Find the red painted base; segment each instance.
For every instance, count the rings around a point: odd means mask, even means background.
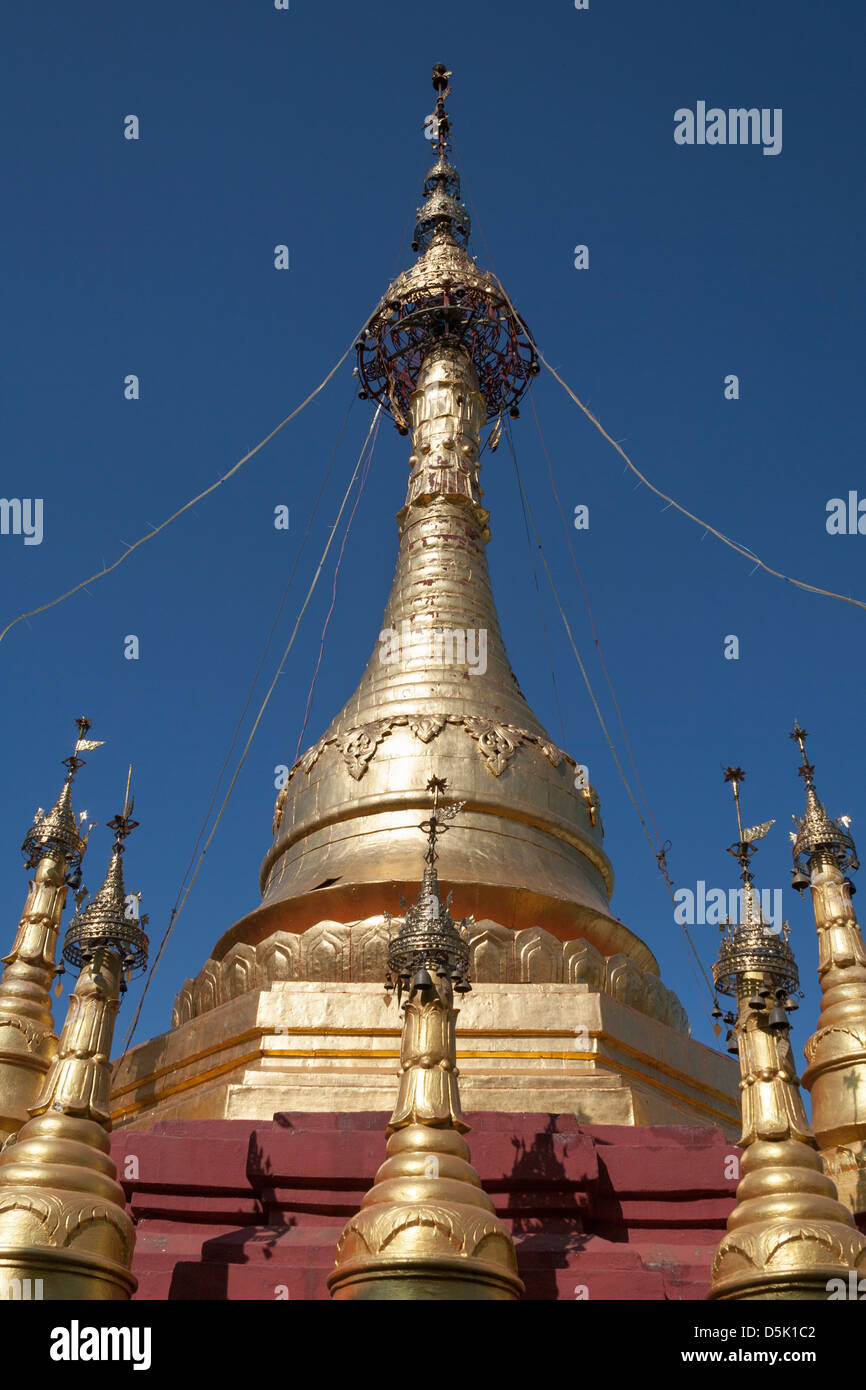
[[[157,1123],[147,1132],[125,1129],[112,1136],[112,1150],[137,1229],[134,1271],[139,1280],[138,1300],[327,1299],[326,1282],[341,1226],[356,1212],[384,1156],[386,1112],[349,1114],[280,1114],[271,1123],[251,1125],[248,1121],[182,1121]],[[472,1162],[514,1237],[527,1300],[679,1300],[704,1298],[709,1282],[711,1260],[735,1197],[738,1149],[716,1128],[583,1126],[571,1115],[480,1113],[467,1115]]]

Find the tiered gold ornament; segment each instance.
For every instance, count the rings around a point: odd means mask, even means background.
[[[432,757],[467,808],[452,846],[448,872],[458,911],[520,930],[543,927],[559,940],[585,939],[606,956],[622,952],[640,968],[658,974],[652,951],[610,912],[613,871],[604,850],[599,798],[593,788],[576,778],[576,760],[551,738],[524,698],[508,658],[494,603],[486,551],[491,532],[480,479],[482,449],[495,449],[504,417],[519,415],[519,402],[538,369],[536,352],[502,287],[468,255],[469,220],[448,150],[450,123],[444,104],[450,74],[439,64],[434,71],[439,156],[427,175],[412,242],[420,258],[390,285],[357,343],[360,394],[390,413],[402,435],[411,432],[410,478],[404,506],[399,511],[400,549],[395,577],[375,646],[359,686],[317,742],[292,765],[275,807],[273,845],[261,867],[262,905],[219,938],[212,955],[220,962],[239,943],[256,947],[278,930],[299,933],[326,920],[339,936],[348,924],[379,913],[396,886],[408,896],[415,874],[414,832]]]
[[[848,817],[833,820],[819,800],[814,786],[814,768],[805,755],[806,731],[796,725],[791,736],[798,742],[803,760],[798,770],[806,789],[806,811],[792,836],[795,869],[793,883],[800,891],[810,886],[818,934],[821,1005],[817,1029],[804,1046],[807,1066],[802,1081],[811,1094],[813,1125],[827,1170],[834,1175],[841,1200],[855,1212],[866,1212],[866,949],[852,903],[853,886],[847,872],[859,867],[854,841],[847,829]]]
[[[742,829],[738,790],[745,774],[738,768],[729,768],[724,776],[733,786],[740,840],[729,848],[741,865],[743,909],[738,923],[727,923],[713,977],[718,991],[737,998],[737,1015],[728,1014],[730,1049],[740,1055],[744,1158],[736,1205],[713,1261],[711,1300],[827,1300],[833,1279],[847,1281],[850,1269],[866,1269],[866,1239],[857,1230],[850,1212],[838,1201],[834,1182],[824,1173],[816,1139],[805,1114],[790,1044],[788,1011],[797,1007],[791,995],[799,986],[797,967],[788,939],[787,922],[780,932],[764,920],[749,864],[756,844],[773,823]]]
[[[54,1300],[116,1300],[129,1298],[137,1285],[130,1268],[134,1246],[134,1231],[109,1151],[110,1054],[115,1018],[127,976],[146,962],[147,937],[128,905],[122,870],[123,841],[137,822],[131,820],[132,803],[128,791],[123,813],[109,823],[116,836],[105,882],[84,911],[72,918],[64,946],[64,959],[81,969],[58,1046],[28,1121],[0,1153],[0,1297],[7,1288],[38,1287],[42,1298]]]
[[[34,874],[11,953],[2,959],[5,966],[0,984],[0,1145],[25,1122],[58,1047],[51,1006],[51,986],[57,972],[56,951],[58,932],[69,886],[77,888],[80,881],[80,868],[88,837],[80,832],[71,805],[71,787],[76,773],[85,761],[77,755],[88,744],[85,737],[91,723],[83,718],[76,721],[79,733],[74,753],[64,763],[68,770],[59,798],[47,814],[39,809],[21,847]]]
[[[387,988],[408,992],[401,1043],[401,1072],[397,1102],[388,1127],[387,1157],[358,1215],[345,1226],[337,1246],[335,1270],[328,1280],[333,1299],[340,1300],[510,1300],[522,1292],[513,1243],[470,1162],[458,1090],[453,993],[467,991],[468,947],[465,919],[458,930],[440,896],[436,864],[436,840],[462,805],[440,806],[438,798],[446,783],[434,777],[427,786],[434,798],[432,815],[422,826],[430,838],[421,892],[389,947]]]

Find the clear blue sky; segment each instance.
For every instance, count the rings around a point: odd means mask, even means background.
[[[863,394],[862,15],[853,4],[592,2],[384,4],[228,3],[143,5],[39,3],[8,14],[4,28],[2,495],[44,499],[44,542],[0,535],[0,626],[87,576],[221,474],[312,390],[350,343],[409,250],[409,221],[431,153],[421,127],[432,105],[431,64],[453,68],[450,112],[476,224],[472,249],[501,276],[547,356],[653,481],[781,571],[866,599],[866,536],[828,536],[826,501],[865,488]],[[796,1028],[799,1042],[814,1027],[816,946],[810,906],[789,892],[789,815],[803,805],[788,731],[795,713],[811,732],[820,788],[833,814],[848,810],[866,856],[866,788],[862,739],[865,612],[771,579],[650,495],[545,372],[534,389],[564,506],[590,505],[591,529],[574,535],[604,651],[677,886],[731,886],[733,816],[719,765],[742,763],[747,820],[778,819],[756,862],[760,884],[781,888],[808,994]],[[155,943],[162,934],[354,386],[350,361],[317,400],[229,483],[98,584],[12,631],[0,645],[5,745],[0,851],[4,937],[10,943],[27,886],[17,850],[35,808],[56,795],[76,716],[86,712],[105,745],[81,772],[77,800],[97,822],[86,867],[91,889],[100,881],[128,761],[134,762],[138,829],[127,853],[129,886],[142,889]],[[330,560],[217,836],[147,999],[137,1041],[166,1028],[173,994],[230,924],[258,904],[257,868],[269,844],[276,763],[292,763],[333,580]],[[650,944],[705,1042],[710,1030],[672,907],[606,747],[557,614],[542,587],[570,752],[587,765],[602,797],[607,847],[617,874],[613,910]],[[354,523],[305,742],[311,743],[352,691],[375,641],[397,551],[393,515],[404,500],[407,443],[386,425]],[[504,447],[484,468],[492,576],[512,664],[537,715],[560,737],[512,463]],[[522,469],[555,576],[611,729],[617,729],[528,409],[514,427]],[[783,109],[783,152],[770,158],[754,147],[676,146],[674,111],[697,105]],[[265,668],[271,679],[369,423],[369,405],[357,402]],[[699,925],[693,932],[709,969],[718,931]],[[273,269],[275,244],[290,246],[291,270]],[[140,376],[141,400],[123,400],[126,374]],[[274,530],[273,508],[290,506],[291,530]],[[140,117],[140,140],[123,139],[125,115]],[[123,659],[125,635],[140,637],[140,660]],[[740,660],[723,659],[725,635],[740,637]],[[740,400],[724,400],[726,374],[739,375]],[[586,243],[591,268],[574,270],[574,246]],[[140,985],[121,1014],[122,1037]]]

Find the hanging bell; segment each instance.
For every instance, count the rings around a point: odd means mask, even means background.
[[[781,1031],[789,1026],[789,1021],[785,1009],[777,1005],[770,1011],[767,1023],[767,1027],[772,1031]]]
[[[433,982],[426,968],[422,966],[416,973],[412,981],[412,988],[422,990],[432,988]]]
[[[804,890],[810,886],[810,879],[799,868],[792,871],[792,879],[791,886],[798,892],[802,894]]]
[[[739,1050],[738,1040],[735,1031],[729,1030],[726,1036],[726,1048],[727,1052],[733,1055],[738,1055]]]

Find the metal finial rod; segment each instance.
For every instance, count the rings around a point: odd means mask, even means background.
[[[743,828],[742,823],[739,793],[739,785],[745,778],[745,773],[740,767],[728,767],[724,774],[724,779],[732,784],[736,813],[739,839],[728,850],[740,865],[742,881],[745,887],[751,888],[754,880],[749,865],[752,857],[756,851],[755,841],[762,839],[775,822],[772,820],[753,827]]]
[[[813,787],[814,765],[810,764],[807,758],[805,748],[805,740],[808,736],[807,731],[799,726],[799,722],[795,718],[794,729],[788,736],[797,742],[801,752],[802,764],[797,773],[802,777],[807,787]]]
[[[724,774],[725,781],[730,782],[732,786],[738,830],[738,841],[727,849],[732,854],[740,865],[741,879],[745,887],[751,887],[754,879],[749,867],[750,860],[755,851],[753,847],[744,840],[739,795],[739,785],[745,778],[745,773],[740,767],[728,767]]]
[[[451,73],[443,64],[435,64],[432,70],[433,86],[437,93],[437,97],[435,113],[437,121],[439,155],[444,158],[450,129],[450,121],[445,111],[445,97],[450,93],[449,80]]]
[[[122,854],[124,848],[123,842],[140,823],[132,819],[132,813],[134,806],[134,797],[131,792],[132,774],[132,765],[130,764],[128,771],[123,807],[123,811],[107,823],[108,828],[114,831],[114,848]]]
[[[447,822],[454,819],[465,803],[463,802],[439,806],[439,795],[447,788],[447,780],[433,776],[427,783],[427,790],[433,793],[433,809],[430,817],[418,827],[428,836],[428,848],[424,859],[432,866],[437,861],[436,842],[450,827]]]
[[[68,768],[67,780],[71,783],[76,773],[85,763],[85,759],[79,757],[78,755],[82,748],[87,743],[86,734],[92,726],[92,721],[81,715],[75,722],[78,732],[78,736],[72,754],[61,763]]]
[[[738,830],[741,842],[742,840],[742,827],[739,796],[739,783],[745,779],[745,772],[738,767],[728,767],[725,772],[724,779],[732,784],[732,788],[735,805]]]

